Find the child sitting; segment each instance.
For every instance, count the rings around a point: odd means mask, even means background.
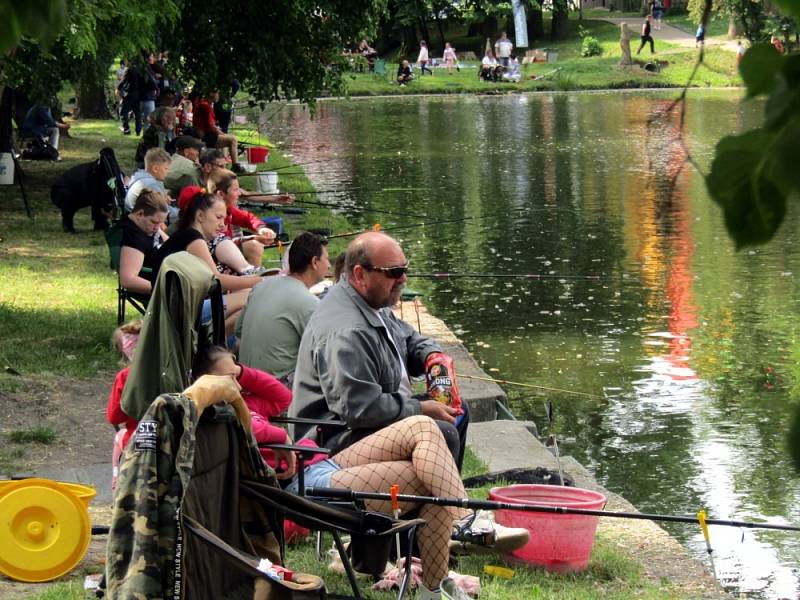
[[[242,365],[237,362],[233,353],[219,346],[210,346],[204,350],[198,358],[194,371],[194,376],[198,377],[205,374],[218,375],[231,375],[240,383],[242,396],[251,414],[253,435],[258,443],[291,444],[292,442],[286,430],[270,423],[268,418],[278,416],[286,411],[291,403],[292,393],[278,379],[263,371]],[[260,448],[261,455],[269,465],[276,469],[278,479],[289,479],[294,475],[296,462],[294,452],[286,450],[274,450],[267,448]],[[312,464],[326,458],[320,453],[307,463]],[[300,444],[316,448],[314,443],[304,439]]]
[[[138,319],[118,327],[113,333],[111,338],[112,346],[120,353],[126,366],[117,373],[109,396],[106,415],[108,422],[117,428],[112,455],[112,493],[116,486],[120,457],[131,436],[135,431],[139,420],[133,419],[123,412],[121,405],[122,394],[127,380],[135,349],[142,326],[142,320]]]
[[[397,80],[400,86],[405,86],[405,84],[413,80],[414,77],[409,61],[404,59],[398,68],[397,76]]]

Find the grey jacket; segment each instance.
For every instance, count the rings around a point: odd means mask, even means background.
[[[333,287],[315,311],[304,333],[300,344],[293,388],[293,401],[289,411],[289,416],[318,419],[343,419],[352,431],[343,433],[320,431],[310,425],[293,425],[293,439],[308,437],[329,448],[335,453],[375,430],[407,417],[421,413],[420,402],[399,390],[402,376],[402,371],[398,356],[389,338],[389,329],[409,375],[423,375],[425,358],[432,352],[441,352],[441,347],[436,342],[419,334],[408,324],[396,318],[389,308],[380,309],[381,318],[344,279]]]

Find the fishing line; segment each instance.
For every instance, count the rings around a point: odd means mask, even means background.
[[[563,389],[531,384],[510,381],[506,380],[487,377],[463,374],[459,373],[457,378],[462,378],[493,382],[495,383],[542,390],[581,396],[596,399],[604,399],[603,397],[595,394],[567,390]]]
[[[528,512],[536,512],[593,516],[643,520],[700,524],[698,516],[685,516],[573,508],[512,503],[484,500],[449,498],[399,494],[397,500],[403,502],[459,507],[475,510],[514,510]],[[360,500],[380,500],[387,501],[391,499],[390,494],[374,492],[357,492],[347,489],[316,487],[310,487],[305,489],[308,497],[342,498],[349,501]],[[705,518],[704,522],[709,525],[715,525],[755,529],[764,529],[800,532],[800,526],[733,520],[713,519]]]
[[[548,274],[530,274],[508,273],[491,273],[469,272],[423,272],[419,273],[408,273],[408,277],[435,279],[477,278],[518,279],[541,280],[545,279],[586,280],[598,281],[604,278],[598,275],[570,275]]]

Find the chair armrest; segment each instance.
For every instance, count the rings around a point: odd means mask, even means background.
[[[316,419],[296,417],[270,417],[269,421],[273,423],[294,424],[303,424],[334,427],[345,429],[349,426],[344,421],[340,421],[320,419]]]

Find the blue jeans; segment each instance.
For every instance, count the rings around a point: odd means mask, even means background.
[[[148,117],[155,109],[155,100],[140,100],[140,110],[142,122],[142,131],[146,130],[150,125]]]

